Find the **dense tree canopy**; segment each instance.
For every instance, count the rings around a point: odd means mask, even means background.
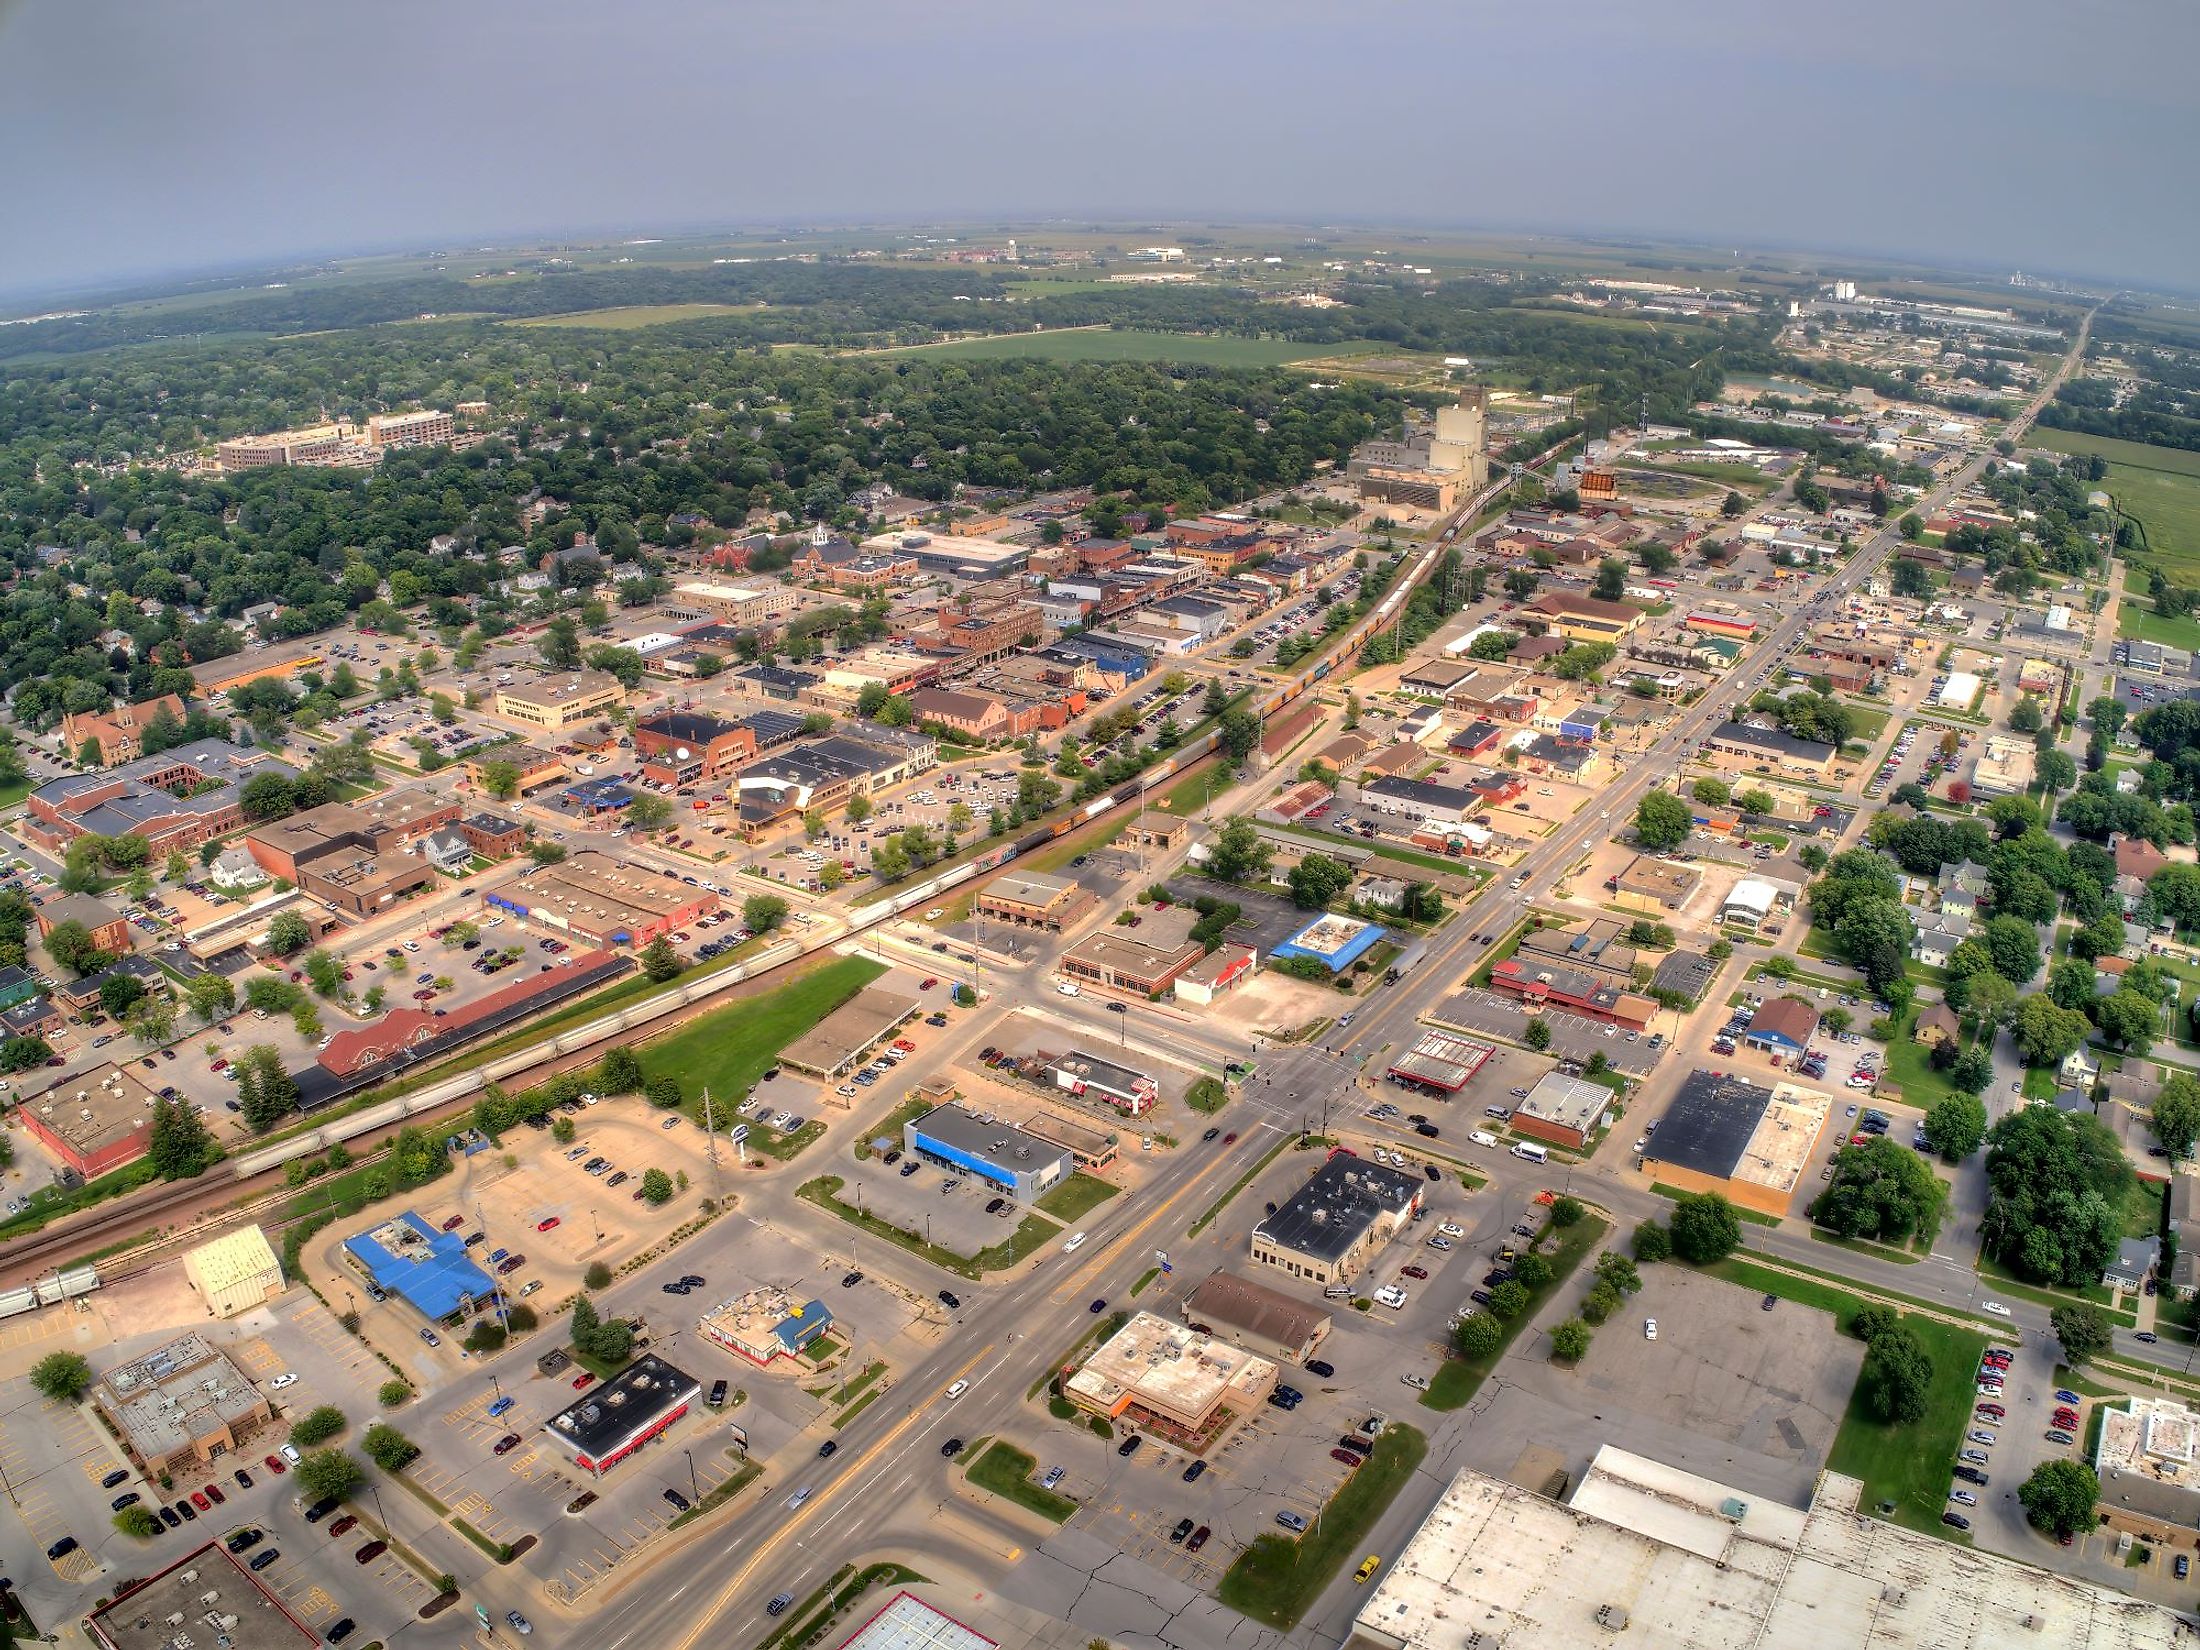
[[[2094,1117],[2036,1105],[2010,1113],[1989,1130],[1986,1164],[1990,1196],[1980,1229],[1988,1251],[2024,1276],[2042,1282],[2070,1285],[2097,1282],[2123,1234],[2122,1204],[2134,1174],[2115,1136]]]

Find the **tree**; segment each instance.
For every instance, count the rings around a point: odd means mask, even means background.
[[[2165,1082],[2152,1107],[2152,1129],[2157,1139],[2173,1158],[2182,1159],[2191,1156],[2196,1140],[2200,1140],[2200,1081],[2179,1072]]]
[[[1707,806],[1718,807],[1726,805],[1732,798],[1732,788],[1727,782],[1714,778],[1706,777],[1695,780],[1691,787],[1691,794],[1694,800]]]
[[[1972,1094],[1949,1096],[1936,1103],[1926,1112],[1923,1125],[1928,1145],[1946,1161],[1957,1162],[1976,1151],[1984,1138],[1988,1121],[1985,1105]]]
[[[1480,661],[1492,662],[1504,660],[1521,639],[1519,634],[1508,630],[1494,629],[1477,634],[1467,649],[1469,658]]]
[[[1543,1289],[1552,1282],[1554,1274],[1552,1264],[1546,1256],[1532,1250],[1521,1255],[1514,1266],[1515,1276],[1525,1288],[1532,1292]]]
[[[397,1473],[420,1454],[418,1447],[398,1429],[384,1422],[378,1422],[368,1428],[361,1440],[361,1446],[372,1461],[386,1472]]]
[[[1474,1311],[1461,1318],[1453,1331],[1453,1347],[1463,1358],[1474,1360],[1489,1358],[1500,1350],[1504,1342],[1503,1324],[1486,1312]]]
[[[613,1280],[609,1266],[600,1261],[591,1263],[584,1274],[584,1282],[587,1287],[594,1289],[608,1288]]]
[[[672,1073],[658,1073],[647,1078],[642,1087],[642,1092],[651,1105],[661,1110],[674,1110],[683,1103],[684,1095],[679,1079]]]
[[[1832,1182],[1811,1205],[1809,1213],[1817,1223],[1845,1237],[1901,1242],[1925,1226],[1941,1202],[1944,1189],[1919,1156],[1887,1137],[1875,1137],[1863,1145],[1843,1147],[1836,1155]]]
[[[1539,575],[1532,570],[1516,569],[1505,573],[1504,586],[1507,595],[1516,601],[1526,601],[1534,595],[1540,583]]]
[[[2076,761],[2065,752],[2055,749],[2039,754],[2035,775],[2050,794],[2067,790],[2077,781]]]
[[[1758,787],[1749,787],[1737,791],[1733,798],[1734,807],[1747,814],[1760,816],[1772,813],[1777,806],[1776,799],[1768,792]]]
[[[2056,1459],[2038,1464],[2016,1493],[2030,1523],[2058,1539],[2093,1529],[2098,1521],[2097,1508],[2101,1493],[2098,1477],[2092,1468],[2078,1460]]]
[[[2159,1025],[2160,1007],[2154,1000],[2126,986],[2094,1005],[2094,1019],[2103,1037],[2120,1048],[2143,1055],[2152,1042]]]
[[[11,1036],[0,1042],[0,1073],[13,1073],[42,1066],[54,1054],[51,1046],[42,1038],[31,1036]]]
[[[1923,1418],[1927,1411],[1934,1366],[1924,1346],[1913,1331],[1899,1325],[1883,1330],[1869,1343],[1858,1384],[1873,1415],[1886,1424],[1911,1424]]]
[[[212,1024],[234,1010],[236,1000],[234,987],[226,976],[211,969],[190,977],[184,984],[184,996],[192,1010],[203,1023]]]
[[[580,1351],[589,1352],[601,1322],[600,1316],[591,1300],[585,1293],[575,1298],[568,1325],[571,1344]],[[609,1268],[599,1261],[591,1265],[588,1281],[592,1287],[603,1287],[609,1284]],[[604,1282],[598,1285],[594,1280],[594,1275],[599,1267],[604,1275]]]
[[[127,975],[117,975],[102,982],[98,995],[101,1008],[109,1017],[120,1018],[134,1004],[146,995],[146,988],[142,981]]]
[[[1909,953],[1915,937],[1914,923],[1898,899],[1868,898],[1848,903],[1834,929],[1834,940],[1845,959],[1858,968],[1877,992],[1885,994],[1895,981],[1905,978]]]
[[[1258,746],[1261,734],[1261,723],[1252,713],[1241,705],[1234,706],[1219,719],[1217,726],[1221,744],[1233,763],[1242,764]]]
[[[651,982],[664,983],[678,977],[685,969],[685,964],[667,937],[659,935],[644,948],[639,959],[644,973]]]
[[[533,1331],[538,1326],[539,1320],[533,1308],[522,1302],[510,1306],[506,1313],[506,1326],[513,1336]]]
[[[1304,910],[1324,910],[1348,889],[1353,879],[1352,867],[1325,854],[1309,853],[1290,872],[1288,877],[1294,905]]]
[[[1703,1266],[1726,1257],[1741,1245],[1740,1223],[1730,1202],[1718,1193],[1684,1194],[1677,1202],[1671,1221],[1672,1251],[1682,1259]]]
[[[1933,585],[1930,574],[1923,564],[1906,557],[1895,560],[1892,573],[1892,591],[1895,596],[1924,601],[1932,595]]]
[[[1594,595],[1599,599],[1616,602],[1624,594],[1629,570],[1626,560],[1606,557],[1601,563],[1592,587]]]
[[[1638,805],[1634,825],[1637,840],[1646,849],[1653,851],[1671,850],[1686,841],[1692,828],[1692,815],[1687,803],[1673,793],[1654,789],[1645,794]]]
[[[1594,1270],[1599,1281],[1609,1286],[1622,1295],[1632,1294],[1640,1289],[1642,1282],[1636,1263],[1615,1251],[1606,1251],[1598,1256]]]
[[[674,1194],[674,1185],[670,1176],[661,1169],[652,1167],[644,1172],[640,1185],[643,1200],[655,1208],[669,1201]]]
[[[672,818],[673,808],[670,799],[648,793],[635,795],[627,806],[625,816],[628,826],[635,831],[647,832],[662,828]]]
[[[2050,1313],[2051,1326],[2063,1350],[2065,1361],[2074,1366],[2083,1365],[2111,1347],[2113,1340],[2111,1323],[2099,1307],[2088,1303],[2075,1303],[2056,1307]]]
[[[347,1424],[345,1415],[339,1407],[324,1404],[316,1407],[297,1420],[291,1428],[290,1441],[301,1448],[322,1444],[342,1432]]]
[[[1491,1299],[1487,1305],[1488,1312],[1498,1319],[1509,1321],[1523,1313],[1531,1302],[1527,1287],[1515,1278],[1498,1284],[1491,1292]]]
[[[52,1401],[72,1403],[80,1399],[93,1382],[87,1359],[73,1352],[57,1351],[42,1357],[30,1371],[30,1383],[42,1395]]]
[[[2010,1031],[2026,1064],[2034,1066],[2052,1066],[2083,1044],[2092,1026],[2083,1014],[2061,1008],[2043,994],[2020,999],[2010,1015]]]
[[[1997,915],[1985,922],[1982,938],[1997,973],[2020,987],[2030,982],[2039,970],[2041,958],[2037,931],[2031,923],[2015,916]]]
[[[1727,520],[1737,519],[1748,510],[1748,500],[1737,491],[1730,490],[1721,502],[1720,513]]]
[[[742,911],[743,924],[754,934],[766,934],[777,928],[785,919],[789,910],[788,902],[779,896],[768,894],[755,894],[747,897],[743,902]]]
[[[1240,883],[1266,874],[1274,850],[1259,836],[1251,819],[1241,816],[1230,820],[1218,835],[1210,852],[1208,866],[1210,874],[1225,882]]]
[[[1586,1353],[1591,1341],[1590,1327],[1578,1317],[1563,1321],[1551,1331],[1551,1349],[1554,1360],[1570,1364],[1578,1362]]]
[[[576,1137],[577,1129],[570,1116],[560,1116],[552,1121],[551,1128],[553,1139],[558,1145],[570,1145]]]
[[[271,951],[280,956],[288,957],[310,945],[313,938],[312,929],[304,917],[297,912],[285,911],[276,914],[270,921],[268,931],[268,944]]]
[[[1671,1235],[1665,1226],[1653,1219],[1641,1221],[1631,1233],[1631,1245],[1635,1259],[1643,1263],[1653,1263],[1669,1259],[1673,1251]]]
[[[1539,1053],[1549,1049],[1553,1034],[1547,1022],[1539,1015],[1529,1019],[1523,1033],[1522,1041],[1529,1049]]]
[[[413,1394],[413,1389],[409,1382],[401,1378],[393,1378],[382,1383],[378,1389],[378,1401],[383,1408],[394,1409],[409,1401]]]
[[[111,961],[110,955],[93,943],[89,931],[83,923],[74,919],[66,919],[54,924],[46,936],[44,944],[48,955],[59,965],[80,976],[96,973]]]
[[[299,1491],[311,1500],[342,1500],[348,1498],[364,1481],[364,1472],[357,1460],[342,1449],[324,1448],[306,1453],[293,1469]]]
[[[1986,1164],[1989,1198],[1980,1228],[1984,1249],[2028,1280],[2075,1286],[2097,1281],[2123,1237],[2121,1210],[2134,1177],[2117,1137],[2092,1115],[2064,1113],[2050,1107],[2024,1107],[2002,1118],[1988,1131]]]
[[[1552,1206],[1551,1219],[1554,1226],[1563,1230],[1578,1224],[1586,1212],[1586,1207],[1581,1201],[1570,1196],[1560,1196]]]
[[[170,1181],[193,1178],[219,1158],[220,1152],[204,1122],[184,1103],[157,1098],[154,1106],[146,1158],[156,1173]]]
[[[123,1534],[141,1540],[149,1539],[160,1534],[164,1527],[158,1516],[147,1506],[141,1503],[134,1503],[114,1513],[111,1520],[114,1528]]]
[[[1922,539],[1924,523],[1915,511],[1904,513],[1898,524],[1898,530],[1904,540],[1915,543]]]

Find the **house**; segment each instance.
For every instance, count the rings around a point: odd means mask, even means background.
[[[240,892],[265,885],[269,880],[268,875],[246,850],[236,845],[223,850],[209,869],[209,877],[215,886],[227,892]]]
[[[2065,1057],[2058,1068],[2058,1077],[2064,1085],[2090,1088],[2100,1078],[2100,1067],[2082,1044]]]
[[[2138,1292],[2159,1263],[2161,1244],[2159,1236],[2150,1235],[2144,1238],[2125,1238],[2120,1241],[2117,1253],[2104,1270],[2102,1281],[2104,1287]]]
[[[1961,911],[1943,910],[1918,923],[1912,955],[1928,966],[1945,968],[1955,948],[1971,935],[1972,919]]]
[[[1794,996],[1784,996],[1759,1005],[1744,1033],[1744,1041],[1751,1047],[1779,1055],[1797,1055],[1805,1050],[1818,1027],[1819,1018],[1816,1009],[1802,999]]]
[[[1913,1040],[1928,1048],[1935,1048],[1956,1040],[1960,1035],[1960,1020],[1945,1004],[1935,1003],[1919,1011],[1913,1027]]]
[[[472,845],[460,830],[447,826],[434,830],[418,844],[418,850],[439,872],[454,876],[463,874],[471,864],[474,851]]]

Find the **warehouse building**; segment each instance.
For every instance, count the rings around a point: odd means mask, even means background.
[[[824,1302],[814,1299],[800,1302],[783,1290],[769,1286],[756,1288],[719,1304],[701,1317],[698,1327],[703,1336],[761,1368],[779,1359],[796,1355],[831,1327],[834,1317]]]
[[[273,1420],[272,1408],[248,1377],[199,1332],[180,1335],[138,1358],[104,1372],[92,1387],[91,1400],[128,1454],[150,1477],[198,1471],[220,1456],[241,1454],[244,1442]]]
[[[1364,1271],[1381,1248],[1419,1209],[1424,1181],[1420,1176],[1335,1150],[1307,1183],[1253,1229],[1249,1251],[1251,1260],[1307,1282],[1323,1285],[1347,1283]]]
[[[702,1388],[696,1378],[648,1353],[553,1416],[543,1428],[553,1443],[594,1478],[668,1429],[690,1411]]]
[[[1555,1071],[1545,1074],[1515,1106],[1510,1123],[1516,1133],[1576,1150],[1584,1148],[1609,1120],[1613,1095],[1610,1089],[1590,1081],[1569,1077]]]
[[[918,998],[871,983],[782,1050],[781,1063],[825,1078],[837,1078],[868,1058],[873,1051],[922,1010]]]
[[[83,1619],[91,1640],[102,1650],[189,1650],[198,1645],[224,1650],[319,1650],[322,1641],[223,1544],[210,1540],[143,1581],[129,1583],[112,1602],[104,1602]]]
[[[1124,1428],[1145,1432],[1196,1455],[1203,1453],[1234,1421],[1254,1412],[1274,1389],[1280,1371],[1276,1363],[1141,1310],[1090,1353],[1083,1366],[1061,1384],[1065,1396],[1079,1408]]]
[[[1769,1089],[1737,1076],[1697,1069],[1687,1076],[1649,1139],[1642,1158],[1644,1171],[1656,1180],[1684,1191],[1717,1191],[1734,1202],[1766,1214],[1781,1216],[1816,1152],[1819,1139],[1834,1111],[1831,1096],[1786,1082]]]
[[[661,872],[628,864],[593,850],[583,850],[558,863],[536,867],[517,881],[483,894],[484,906],[598,946],[642,947],[655,938],[681,929],[719,908],[719,895]]]
[[[226,1319],[257,1307],[283,1291],[283,1280],[280,1262],[259,1225],[251,1225],[189,1250],[183,1258],[186,1277],[206,1304],[211,1316]]]
[[[904,1149],[913,1157],[954,1173],[968,1174],[1021,1203],[1030,1203],[1075,1172],[1070,1152],[1008,1123],[953,1105],[944,1105],[904,1124]]]
[[[1187,1324],[1198,1332],[1215,1335],[1262,1357],[1299,1364],[1312,1357],[1333,1326],[1330,1313],[1237,1274],[1218,1269],[1188,1295],[1180,1308]]]

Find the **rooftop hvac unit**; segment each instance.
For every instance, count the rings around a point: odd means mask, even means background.
[[[164,1618],[164,1624],[172,1628],[180,1627],[186,1618],[183,1612],[177,1611]]]
[[[199,1601],[202,1605],[210,1606],[217,1602],[220,1596],[217,1590],[210,1589],[199,1595]]]

